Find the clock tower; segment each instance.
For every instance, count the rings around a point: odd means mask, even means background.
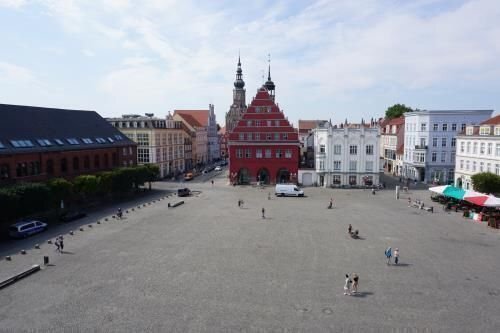
[[[246,112],[247,107],[246,102],[246,90],[244,89],[245,83],[242,78],[242,71],[240,58],[239,56],[238,61],[236,75],[236,79],[234,83],[233,96],[233,102],[229,110],[226,114],[226,131],[229,133],[235,127],[242,116],[243,113]]]

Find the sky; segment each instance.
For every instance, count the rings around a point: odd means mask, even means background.
[[[387,107],[397,103],[420,109],[500,109],[500,0],[381,0],[255,1],[90,0],[0,0],[0,103],[93,110],[105,117],[150,113],[163,117],[173,109],[208,109],[208,104],[214,104],[218,124],[224,125],[225,114],[231,105],[237,60],[240,53],[248,105],[267,76],[268,58],[270,54],[271,75],[276,87],[276,102],[296,127],[298,119],[330,119],[335,123],[382,117]]]

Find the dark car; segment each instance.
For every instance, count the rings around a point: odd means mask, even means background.
[[[87,214],[79,211],[76,211],[72,212],[68,212],[62,215],[61,214],[60,221],[65,222],[69,222],[83,218],[87,216]]]
[[[191,194],[191,192],[189,188],[180,188],[182,189],[178,189],[177,196],[179,197],[183,197],[190,196]]]

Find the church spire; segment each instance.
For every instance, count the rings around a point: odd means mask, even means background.
[[[241,66],[240,55],[238,57],[238,61],[236,75],[236,79],[234,83],[234,87],[237,89],[243,89],[245,85],[245,83],[242,78],[242,70]]]
[[[270,54],[268,54],[268,79],[265,83],[264,85],[265,87],[273,98],[274,101],[275,85],[271,78],[270,69]]]

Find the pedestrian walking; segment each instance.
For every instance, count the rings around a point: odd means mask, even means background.
[[[62,234],[61,236],[60,234],[59,239],[60,252],[63,253],[64,247],[64,240]]]
[[[353,225],[349,224],[348,229],[348,233],[351,234],[352,234],[352,226]]]
[[[352,281],[350,279],[348,274],[346,274],[345,277],[344,291],[344,295],[351,295],[350,288],[351,290],[351,285]]]
[[[332,209],[333,207],[333,198],[331,198],[329,204],[328,209]]]
[[[272,193],[268,192],[268,200],[271,200],[271,194]]]
[[[58,236],[55,240],[54,244],[56,247],[56,251],[59,252],[61,251],[60,247],[59,238]]]
[[[214,185],[214,180],[211,180],[211,184],[213,188]]]
[[[238,206],[240,209],[242,205],[242,201],[240,198],[238,201]]]
[[[262,211],[262,219],[265,219],[265,208],[262,208],[261,213]]]
[[[399,260],[399,249],[397,248],[395,248],[394,253],[394,261],[396,265],[398,264]]]
[[[387,259],[387,265],[390,265],[391,263],[392,251],[391,247],[388,247],[385,251],[385,255]]]
[[[352,294],[357,293],[358,289],[359,281],[359,277],[355,272],[353,275]]]

